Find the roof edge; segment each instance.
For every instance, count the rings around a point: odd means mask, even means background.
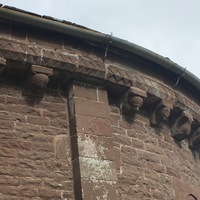
[[[66,23],[66,21],[58,20],[52,20],[52,18],[42,17],[43,16],[33,14],[29,12],[23,12],[17,9],[12,9],[8,7],[0,7],[0,18],[33,26],[44,29],[58,32],[83,39],[95,42],[101,43],[105,43],[105,41],[110,41],[110,46],[126,51],[144,58],[159,65],[168,70],[173,72],[179,76],[181,75],[183,79],[184,79],[192,85],[200,92],[200,79],[186,69],[175,63],[169,59],[162,56],[147,49],[135,44],[119,38],[95,31],[90,29],[84,28],[81,26],[77,26],[74,24]]]

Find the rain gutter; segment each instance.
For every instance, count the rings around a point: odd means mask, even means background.
[[[8,8],[10,7],[0,7],[0,18],[3,19],[17,22],[25,24],[34,26],[40,28],[65,34],[69,35],[90,41],[99,43],[103,43],[111,41],[110,46],[126,51],[144,58],[157,64],[166,69],[175,73],[178,77],[182,76],[182,78],[189,82],[192,85],[200,92],[200,80],[194,75],[190,72],[179,65],[168,59],[162,56],[142,47],[119,38],[98,32],[78,26],[71,24],[65,23],[65,21],[45,17],[24,11]]]

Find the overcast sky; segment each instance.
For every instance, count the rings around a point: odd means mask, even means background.
[[[116,37],[122,38],[146,48],[171,59],[171,60],[185,68],[200,78],[200,0],[117,0],[33,0],[0,0],[1,4],[12,6],[36,13],[43,15],[48,15],[57,18],[62,19],[76,23],[107,34],[111,33]]]

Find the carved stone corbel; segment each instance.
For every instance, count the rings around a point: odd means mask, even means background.
[[[194,149],[198,147],[200,143],[200,125],[199,127],[194,130],[194,131],[190,136],[188,140],[189,146],[190,149]]]
[[[150,119],[149,117],[150,123],[153,126],[158,126],[163,122],[167,121],[170,115],[171,110],[173,109],[173,105],[172,101],[164,99],[165,100],[161,100],[155,107],[151,109],[150,114]]]
[[[1,57],[0,58],[0,74],[3,72],[6,67],[6,59],[5,59]]]
[[[147,96],[146,91],[143,90],[139,88],[135,87],[131,87],[125,95],[123,99],[122,110],[125,113],[130,114],[130,115],[134,113],[134,111],[138,111],[141,107],[143,105],[143,101]]]
[[[40,95],[42,94],[44,89],[47,85],[49,81],[49,76],[53,74],[53,69],[36,65],[32,65],[31,68],[28,79],[26,85],[26,87],[28,91],[28,93],[34,95],[34,94],[37,95],[39,94]]]
[[[186,138],[187,138],[191,131],[191,127],[193,120],[193,119],[192,115],[191,115],[185,111],[182,111],[180,115],[175,119],[173,124],[171,128],[171,135],[175,140],[179,140],[180,141],[185,139]]]

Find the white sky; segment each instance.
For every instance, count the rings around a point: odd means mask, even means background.
[[[117,0],[47,0],[0,0],[1,4],[12,6],[36,13],[70,21],[107,34],[111,33],[115,36],[129,41],[151,50],[161,55],[170,59],[188,70],[198,77],[200,78],[200,0]]]

